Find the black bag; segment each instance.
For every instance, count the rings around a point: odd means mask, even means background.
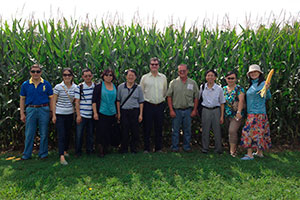
[[[203,105],[202,107],[203,98],[203,93],[205,85],[205,83],[204,83],[200,86],[202,86],[202,90],[201,95],[198,101],[198,108],[197,106],[198,113],[201,119],[202,114]]]

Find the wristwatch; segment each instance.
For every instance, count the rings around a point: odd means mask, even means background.
[[[237,111],[237,114],[241,114],[241,112],[239,111]]]

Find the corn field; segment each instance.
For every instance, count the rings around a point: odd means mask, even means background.
[[[29,72],[31,64],[38,63],[44,66],[42,76],[54,86],[61,81],[61,69],[65,67],[71,67],[76,75],[75,83],[81,82],[81,70],[86,67],[92,68],[96,82],[100,79],[100,72],[104,69],[110,67],[114,69],[116,73],[118,83],[125,81],[124,70],[128,68],[136,69],[140,77],[149,71],[149,59],[154,56],[160,58],[161,62],[160,71],[166,75],[169,81],[178,76],[176,66],[181,63],[186,63],[189,68],[189,76],[199,84],[204,81],[204,74],[207,69],[215,69],[219,74],[218,83],[225,84],[224,75],[230,70],[238,70],[240,84],[244,87],[248,86],[246,74],[249,65],[255,63],[259,64],[266,75],[272,67],[276,70],[271,83],[272,100],[268,102],[268,112],[271,128],[271,136],[274,143],[281,144],[289,144],[299,140],[300,136],[300,35],[300,23],[296,21],[291,24],[280,24],[275,22],[267,27],[262,25],[256,30],[241,27],[242,31],[238,34],[235,29],[229,30],[208,30],[205,26],[200,28],[194,27],[187,30],[184,24],[181,28],[167,27],[159,31],[154,24],[151,28],[144,28],[140,25],[134,23],[130,26],[120,25],[104,25],[80,24],[76,21],[68,21],[64,19],[59,21],[51,20],[47,21],[21,20],[15,19],[10,26],[5,22],[0,22],[0,96],[0,148],[7,148],[18,147],[24,143],[24,125],[19,119],[19,94],[21,84],[30,77]],[[166,116],[164,131],[165,138],[170,139],[171,125],[171,120],[166,111]],[[50,125],[49,134],[50,145],[56,142],[56,134],[53,125]],[[198,125],[193,124],[193,132],[197,133]]]

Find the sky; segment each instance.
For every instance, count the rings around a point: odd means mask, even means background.
[[[32,19],[47,20],[51,18],[57,19],[61,19],[62,17],[76,19],[84,22],[87,21],[100,23],[103,19],[107,23],[115,24],[118,22],[121,24],[130,25],[132,21],[137,22],[145,26],[151,26],[154,22],[160,28],[171,25],[181,26],[184,21],[188,27],[193,25],[202,26],[204,22],[208,26],[215,27],[216,24],[226,27],[232,27],[239,24],[243,26],[250,25],[261,24],[259,23],[267,24],[274,19],[278,21],[285,21],[289,22],[295,20],[300,21],[300,0],[201,0],[153,0],[149,1],[139,0],[108,0],[104,1],[84,0],[9,0],[1,2],[0,11],[0,21],[10,21],[13,19]]]

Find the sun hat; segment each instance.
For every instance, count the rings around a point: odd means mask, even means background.
[[[256,64],[253,64],[249,66],[249,71],[248,69],[247,75],[249,78],[249,73],[256,71],[257,71],[263,74],[263,72],[261,70],[260,66]]]

